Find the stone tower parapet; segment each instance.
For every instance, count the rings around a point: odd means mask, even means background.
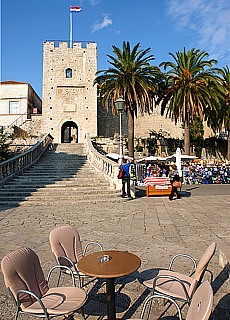
[[[75,128],[75,138],[76,142],[82,142],[87,132],[92,136],[97,136],[97,88],[93,84],[97,67],[97,50],[96,43],[74,43],[72,48],[68,47],[68,42],[60,42],[56,45],[54,41],[46,41],[43,45],[43,92],[42,97],[43,105],[42,128],[43,132],[51,134],[54,138],[54,142],[58,143],[63,142],[71,142],[64,139],[72,138],[71,130]]]

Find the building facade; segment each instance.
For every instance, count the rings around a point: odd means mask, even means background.
[[[65,142],[83,142],[86,132],[93,136],[97,136],[97,89],[94,85],[94,80],[97,69],[97,50],[96,43],[82,43],[78,42],[73,44],[73,47],[68,47],[68,42],[44,42],[43,47],[43,90],[42,99],[43,103],[42,124],[42,132],[49,133],[54,137],[54,142],[58,143]]]
[[[22,82],[12,81],[1,81],[0,94],[0,126],[10,126],[14,124],[19,126],[28,119],[30,119],[33,113],[37,114],[41,114],[42,110],[42,102],[40,98],[30,84]]]

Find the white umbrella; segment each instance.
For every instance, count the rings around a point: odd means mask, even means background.
[[[198,159],[198,157],[190,155],[187,155],[181,154],[181,160],[189,160]],[[173,160],[173,158],[176,158],[176,154],[174,154],[172,155],[168,157],[167,156],[167,160]]]
[[[114,153],[109,153],[104,156],[111,158],[115,160],[118,160],[120,158],[120,154]],[[128,156],[124,156],[124,158],[132,161],[134,159]]]
[[[197,156],[185,155],[181,155],[181,159],[184,160],[189,159],[187,160],[191,159],[189,160],[198,159],[198,157]]]
[[[106,154],[106,156],[107,157],[117,160],[119,159],[120,155],[115,153],[110,153]]]
[[[139,162],[144,162],[159,161],[165,161],[168,159],[163,157],[157,156],[151,156],[143,158],[142,158],[136,161]]]
[[[179,176],[182,177],[181,162],[181,151],[179,147],[177,147],[176,152],[176,164]]]

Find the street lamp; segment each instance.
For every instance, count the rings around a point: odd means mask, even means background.
[[[116,108],[119,113],[120,117],[120,144],[119,142],[120,148],[120,153],[119,158],[122,159],[123,157],[123,145],[122,128],[122,113],[124,109],[125,105],[126,104],[124,99],[121,97],[119,98],[115,101],[115,104],[114,102]]]

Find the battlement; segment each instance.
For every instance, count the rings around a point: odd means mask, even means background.
[[[59,48],[63,49],[67,49],[67,48],[72,49],[76,49],[74,48],[81,49],[87,49],[96,48],[96,43],[93,41],[81,41],[73,42],[73,44],[72,48],[70,47],[70,43],[69,41],[55,40],[48,40],[43,42],[44,47],[51,49]]]

